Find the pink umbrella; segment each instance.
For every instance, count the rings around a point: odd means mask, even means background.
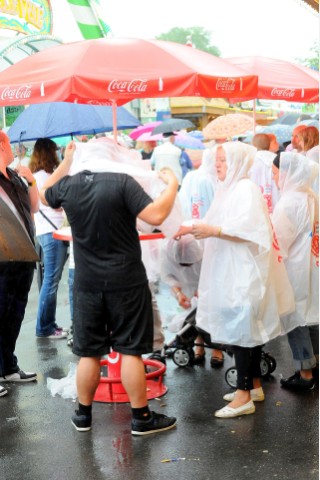
[[[150,132],[157,126],[163,122],[160,121],[153,121],[155,122],[150,122],[140,126],[134,129],[129,135],[133,140],[137,140],[142,134]],[[140,138],[139,141],[141,141]]]
[[[234,136],[253,129],[254,127],[254,121],[252,117],[242,114],[233,113],[220,116],[210,122],[203,130],[203,134],[205,138],[209,140],[216,139],[230,138]]]
[[[134,139],[140,142],[152,141],[156,141],[163,140],[163,138],[162,134],[158,134],[154,135],[151,134],[151,131],[140,134],[141,135]]]

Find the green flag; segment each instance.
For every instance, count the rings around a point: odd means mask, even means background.
[[[100,0],[67,0],[70,6],[79,28],[84,39],[89,39],[102,38],[107,36],[111,34],[111,28],[107,25],[103,19],[103,15],[101,9]]]

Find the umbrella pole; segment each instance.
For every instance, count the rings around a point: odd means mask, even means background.
[[[6,127],[6,112],[5,107],[2,107],[3,123],[3,127],[1,128],[5,129]]]
[[[253,122],[254,120],[253,130],[254,136],[256,133],[256,99],[254,99],[253,102]]]
[[[113,130],[113,134],[115,142],[117,142],[117,105],[115,100],[112,100],[112,112]]]

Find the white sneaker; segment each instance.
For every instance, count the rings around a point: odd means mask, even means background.
[[[67,338],[68,334],[68,333],[62,330],[58,330],[56,329],[53,334],[49,335],[50,336],[41,337],[39,338],[52,339],[56,339],[54,340],[60,339]]]
[[[69,332],[69,328],[62,327],[58,326],[56,326],[56,330],[64,332],[68,334]]]
[[[215,416],[221,418],[233,418],[239,416],[250,414],[251,414],[255,412],[255,408],[254,404],[252,400],[249,401],[249,402],[237,408],[232,408],[228,406],[226,406],[219,410],[215,412]]]
[[[260,402],[264,401],[265,398],[264,393],[262,387],[261,387],[254,389],[250,390],[251,400],[255,402]],[[234,400],[236,395],[236,392],[231,392],[233,393],[225,394],[223,397],[223,399],[230,402]]]
[[[18,372],[6,375],[2,377],[0,377],[0,381],[9,382],[29,382],[37,380],[37,374],[33,372],[25,372],[21,370],[18,371]]]
[[[4,387],[1,385],[0,386],[0,397],[3,396],[5,396],[8,392],[8,390]]]

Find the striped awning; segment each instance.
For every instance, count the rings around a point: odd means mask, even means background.
[[[308,5],[317,12],[319,13],[319,0],[301,0]]]

